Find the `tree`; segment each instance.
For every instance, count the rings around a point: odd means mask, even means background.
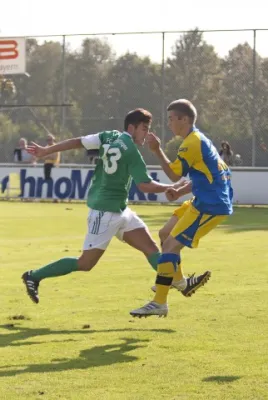
[[[11,120],[8,116],[9,115],[2,113],[4,112],[0,112],[0,146],[1,150],[0,155],[0,162],[12,162],[13,160],[13,151],[17,144],[19,137],[19,133],[18,135],[19,128],[17,125],[13,124]]]
[[[222,76],[221,65],[221,60],[216,53],[212,45],[207,44],[203,37],[203,33],[197,29],[182,35],[175,43],[171,57],[167,59],[166,68],[166,85],[165,90],[167,102],[180,98],[186,98],[193,102],[199,112],[199,117],[198,119],[200,128],[206,131],[210,129],[215,120],[215,116],[219,109],[217,99],[217,95],[220,85],[220,80]]]
[[[141,58],[137,54],[127,53],[117,59],[113,66],[109,71],[107,78],[108,94],[108,101],[112,107],[110,107],[111,115],[117,118],[122,118],[129,110],[139,107],[148,109],[155,115],[159,116],[161,111],[160,90],[161,75],[160,74],[160,67],[158,64],[152,63],[148,57]]]
[[[16,87],[12,79],[0,75],[0,100],[1,104],[5,104],[3,105],[10,103],[10,101],[16,97]]]
[[[265,78],[265,65],[258,54],[255,55],[256,64],[254,72],[253,67],[254,54],[253,50],[248,43],[244,43],[237,46],[229,52],[222,65],[223,71],[223,76],[221,88],[219,94],[221,113],[219,116],[217,129],[222,138],[230,140],[235,147],[235,151],[242,155],[244,162],[249,165],[251,164],[252,144],[252,134],[256,135],[257,151],[259,150],[260,137],[263,137],[267,124],[267,108],[266,95],[268,87],[268,82]]]
[[[167,142],[166,146],[165,151],[169,159],[173,162],[177,158],[178,150],[182,141],[182,138],[177,136],[175,136],[168,142]]]
[[[51,41],[38,44],[36,40],[27,40],[27,67],[30,77],[22,76],[15,77],[17,88],[16,105],[35,104],[58,104],[61,102],[60,91],[60,86],[58,74],[62,67],[62,51],[60,43]],[[60,113],[57,108],[49,107],[35,109],[39,119],[46,126],[49,131],[56,133],[59,131],[60,121]],[[12,120],[18,124],[27,124],[29,117],[29,113],[26,108],[23,112],[17,113],[13,113]]]
[[[154,115],[153,128],[160,135],[160,121],[162,109],[162,66],[146,57],[141,57],[135,53],[128,53],[116,58],[113,50],[105,40],[97,38],[91,38],[83,41],[81,48],[74,50],[67,44],[65,50],[65,76],[63,77],[62,43],[50,41],[41,43],[34,39],[27,39],[27,67],[30,77],[13,75],[12,79],[17,90],[16,97],[5,98],[5,102],[16,104],[60,104],[63,99],[62,86],[65,82],[65,101],[74,105],[69,108],[54,107],[10,110],[9,116],[2,125],[9,124],[9,131],[14,132],[13,139],[18,134],[43,142],[46,132],[43,125],[58,138],[68,137],[92,133],[107,129],[122,129],[124,116],[131,108],[142,107],[149,109]],[[166,105],[172,100],[185,97],[194,102],[198,112],[197,126],[208,135],[216,144],[225,139],[229,140],[235,152],[240,153],[246,165],[251,163],[252,131],[256,135],[258,163],[267,165],[267,154],[263,149],[268,147],[268,105],[267,101],[268,81],[268,59],[263,59],[246,43],[235,46],[223,60],[218,56],[213,47],[204,40],[203,33],[197,29],[180,36],[176,41],[171,55],[167,60],[165,66],[165,101]],[[169,155],[173,160],[177,147],[177,142],[174,138],[167,146]],[[65,162],[82,160],[81,154],[66,153]],[[155,163],[155,157],[145,148],[143,152],[148,163]],[[253,62],[255,56],[257,66],[253,72]],[[166,136],[171,139],[170,133]]]
[[[72,53],[69,52],[66,63],[66,72],[67,94],[68,100],[76,103],[81,112],[81,130],[84,134],[95,131],[100,125],[99,123],[101,119],[107,117],[108,113],[105,107],[105,101],[108,95],[105,83],[107,83],[106,77],[109,69],[114,59],[114,54],[109,44],[104,41],[96,39],[86,39],[82,44],[82,48]]]

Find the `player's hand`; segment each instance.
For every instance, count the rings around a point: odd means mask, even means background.
[[[183,177],[179,180],[180,181],[176,183],[172,186],[176,189],[178,189],[186,185],[187,182],[188,184],[188,180]]]
[[[178,199],[179,198],[179,194],[177,190],[173,187],[168,188],[165,192],[166,198],[170,201],[174,201]]]
[[[155,135],[155,134],[151,132],[147,134],[146,141],[151,151],[155,152],[156,151],[160,148],[161,144],[160,138]]]
[[[31,145],[27,146],[26,150],[28,153],[33,155],[38,158],[41,158],[47,155],[47,147],[44,147],[40,146],[34,142],[31,142]]]

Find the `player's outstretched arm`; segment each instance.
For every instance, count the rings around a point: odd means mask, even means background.
[[[165,192],[169,188],[174,186],[171,184],[164,184],[154,180],[150,177],[147,170],[146,165],[139,151],[137,149],[131,153],[131,154],[128,158],[128,168],[129,172],[137,186],[140,191],[147,193],[161,193]]]
[[[162,193],[166,191],[168,189],[173,187],[173,185],[164,184],[156,182],[157,181],[152,180],[151,182],[145,183],[141,183],[137,185],[139,190],[145,193]]]
[[[68,150],[81,148],[83,147],[80,136],[79,138],[74,138],[65,140],[53,145],[48,147],[44,147],[39,145],[34,142],[31,142],[31,145],[27,146],[27,152],[39,158],[41,158],[56,152],[60,152]]]
[[[184,181],[174,184],[174,188],[177,189],[177,192],[180,193],[180,197],[186,194],[188,194],[192,192],[192,182],[187,180],[184,180]]]
[[[168,188],[165,192],[165,194],[168,200],[170,201],[174,201],[178,199],[183,196],[192,192],[192,182],[190,181],[186,181],[182,183],[184,184],[176,184],[172,187]]]
[[[170,166],[171,162],[165,154],[162,148],[161,147],[161,142],[159,138],[153,133],[149,133],[147,137],[147,142],[149,147],[152,152],[154,152],[158,159],[165,173],[172,182],[176,182],[181,178],[177,174],[176,175]]]

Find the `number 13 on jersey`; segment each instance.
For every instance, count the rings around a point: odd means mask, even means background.
[[[118,161],[121,157],[121,152],[119,148],[110,148],[110,144],[105,144],[103,145],[104,151],[103,156],[102,156],[104,171],[108,174],[112,174],[116,172],[118,167]]]

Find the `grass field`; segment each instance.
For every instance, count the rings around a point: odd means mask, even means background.
[[[154,281],[154,272],[147,264],[143,256],[115,239],[100,263],[91,273],[76,273],[60,278],[43,281],[40,287],[40,305],[33,304],[26,295],[20,277],[23,272],[62,257],[79,255],[86,228],[87,208],[81,204],[1,203],[0,208],[0,265],[1,271],[0,294],[1,298],[0,347],[0,400],[66,399],[79,400],[152,400],[157,399],[182,400],[209,399],[213,400],[268,399],[268,245],[268,208],[238,208],[228,222],[202,240],[199,250],[184,250],[183,259],[185,273],[200,272],[209,269],[213,272],[208,284],[189,299],[174,291],[169,296],[170,311],[168,318],[131,319],[129,310],[142,305],[152,297],[150,287]],[[132,206],[145,219],[156,239],[158,230],[172,212],[172,206]]]

